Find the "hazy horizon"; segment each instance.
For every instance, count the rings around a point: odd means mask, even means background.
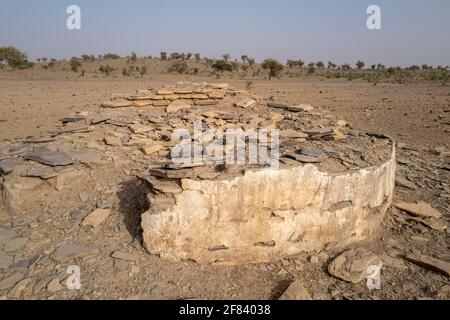
[[[425,64],[446,66],[450,65],[450,1],[445,0],[415,1],[399,0],[395,1],[347,0],[343,3],[330,0],[307,1],[283,0],[276,1],[234,0],[219,3],[203,0],[184,1],[174,0],[170,2],[135,0],[60,1],[44,0],[40,1],[18,0],[4,3],[0,12],[0,46],[14,46],[27,53],[31,60],[41,57],[62,59],[83,54],[102,54],[110,52],[125,56],[134,51],[140,56],[159,56],[160,52],[184,52],[199,53],[203,56],[220,58],[224,53],[230,53],[233,59],[239,59],[244,54],[253,57],[258,61],[269,57],[277,59],[284,63],[288,59],[301,59],[307,62],[316,61],[353,64],[358,60],[364,60],[367,66],[378,62],[390,66],[404,66]],[[373,3],[381,7],[382,30],[368,30],[366,26],[366,8]],[[67,30],[66,25],[66,8],[73,4],[81,6],[82,30]]]

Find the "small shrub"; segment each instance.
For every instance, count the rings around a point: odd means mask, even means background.
[[[104,60],[112,59],[113,60],[120,59],[120,56],[118,54],[108,53],[106,54],[104,54],[103,57]]]
[[[81,67],[81,63],[80,59],[76,57],[72,57],[70,61],[70,67],[73,72],[77,73],[80,67]]]
[[[160,55],[160,60],[163,61],[167,60],[167,53],[165,52],[161,52]]]
[[[189,69],[187,63],[183,61],[173,62],[172,65],[168,68],[168,72],[174,72],[178,73],[183,74],[187,73]]]
[[[5,63],[11,67],[15,69],[24,69],[32,67],[33,65],[32,63],[28,61],[27,56],[26,54],[21,52],[21,51],[14,47],[0,47],[0,64]]]
[[[224,71],[228,71],[232,72],[233,70],[233,65],[229,63],[225,60],[219,60],[212,64],[212,68],[217,72],[223,73]]]
[[[134,52],[132,52],[127,62],[130,63],[134,64],[135,63],[137,62],[137,54]]]
[[[140,74],[142,78],[143,78],[146,73],[147,75],[147,68],[146,66],[142,66],[139,71]]]
[[[108,65],[103,65],[99,67],[99,71],[106,76],[110,76],[111,74],[114,70],[115,69]]]
[[[201,57],[199,53],[195,53],[194,57],[196,62],[199,63],[201,59]]]
[[[272,77],[276,77],[280,74],[283,69],[283,65],[280,64],[277,60],[273,59],[266,59],[261,65],[264,70],[268,70],[269,72],[269,79],[270,81]]]

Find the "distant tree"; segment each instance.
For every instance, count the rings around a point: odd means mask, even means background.
[[[338,66],[336,64],[330,61],[328,63],[328,69],[334,69]]]
[[[374,63],[372,66],[371,64],[371,69],[374,70],[376,69],[376,65]]]
[[[320,61],[316,63],[316,66],[319,68],[324,68],[324,63],[321,61]]]
[[[189,69],[187,63],[183,61],[179,61],[172,63],[172,65],[168,68],[168,72],[176,72],[182,74],[187,73]]]
[[[298,65],[297,61],[293,60],[287,60],[287,61],[286,65],[290,68],[294,67]]]
[[[360,70],[363,68],[364,68],[365,64],[366,63],[362,62],[364,61],[358,60],[356,64],[356,65],[359,71]]]
[[[181,55],[177,52],[173,52],[175,53],[171,53],[170,57],[172,61],[173,60],[177,60],[181,59]]]
[[[309,63],[308,65],[308,69],[307,70],[308,74],[314,74],[316,70],[315,68],[316,64],[312,62],[313,63]]]
[[[120,56],[118,54],[110,53],[106,53],[108,54],[104,54],[102,58],[105,60],[111,59],[113,60],[120,59]]]
[[[132,63],[133,64],[137,62],[137,54],[134,52],[132,52],[129,57],[128,62]]]
[[[15,69],[23,69],[32,67],[33,65],[32,63],[28,61],[27,56],[26,54],[21,52],[21,51],[14,47],[0,47],[0,64],[6,63],[6,64]]]
[[[250,57],[248,59],[248,64],[252,67],[255,63],[255,59]]]
[[[265,59],[261,66],[265,70],[269,70],[269,79],[270,81],[272,77],[276,77],[280,74],[283,69],[283,65],[278,62],[277,60],[273,59]]]
[[[384,70],[385,68],[385,66],[383,64],[379,63],[378,63],[376,67],[377,70]]]
[[[233,65],[229,63],[225,60],[219,60],[212,64],[212,68],[217,72],[221,72],[221,73],[225,71],[233,71]]]
[[[199,53],[195,53],[194,56],[196,62],[199,63],[201,59],[201,55]]]
[[[146,73],[147,75],[147,68],[146,66],[142,66],[139,71],[140,74],[142,78],[143,78]]]
[[[241,60],[244,64],[248,62],[249,57],[246,55],[242,55],[241,58]]]
[[[186,59],[189,60],[192,58],[193,54],[191,53],[187,53],[186,55]]]
[[[160,60],[165,61],[163,60],[167,60],[167,53],[165,52],[161,52],[160,55]]]
[[[230,54],[226,53],[228,54],[225,54],[222,56],[225,61],[227,62],[230,58],[231,57]]]
[[[348,64],[343,64],[342,66],[341,64],[341,68],[344,72],[345,71],[351,70],[351,66]]]
[[[81,67],[81,63],[80,59],[76,57],[72,57],[70,61],[70,67],[72,71],[76,73],[76,71],[77,73],[80,67]]]

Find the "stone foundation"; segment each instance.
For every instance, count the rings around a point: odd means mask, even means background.
[[[164,188],[149,194],[150,210],[142,215],[143,234],[145,247],[151,253],[175,260],[193,260],[199,263],[230,264],[256,263],[274,261],[306,251],[319,251],[325,248],[340,247],[365,239],[377,229],[391,203],[394,188],[396,164],[394,143],[392,141],[392,155],[390,159],[377,166],[335,174],[321,172],[316,166],[309,164],[279,170],[267,169],[247,172],[242,176],[220,181],[184,179],[177,181],[179,187],[166,188],[166,192],[161,192]]]

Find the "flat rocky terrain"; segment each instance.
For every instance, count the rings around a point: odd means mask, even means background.
[[[150,74],[144,77],[76,77],[65,73],[25,72],[0,71],[0,159],[2,198],[0,205],[0,299],[278,299],[287,289],[290,296],[318,299],[450,299],[450,260],[448,224],[450,220],[450,85],[424,81],[400,84],[380,83],[376,85],[361,81],[334,80],[312,77],[254,80],[249,89],[245,80],[160,74]],[[140,130],[143,123],[159,124],[154,118],[161,115],[146,107],[118,108],[101,108],[103,103],[112,97],[173,84],[180,81],[189,81],[214,83],[226,82],[237,91],[245,91],[256,100],[278,102],[290,105],[311,105],[315,111],[336,115],[332,121],[343,119],[345,130],[387,134],[396,141],[397,171],[394,199],[379,230],[367,240],[344,249],[305,253],[271,263],[246,264],[241,266],[203,265],[190,261],[175,262],[148,253],[143,244],[140,215],[147,210],[145,182],[137,176],[148,163],[142,161],[143,155],[164,154],[164,149],[149,150],[137,140],[150,134]],[[382,264],[381,290],[369,290],[354,260],[363,265]],[[66,289],[67,267],[76,265],[81,268],[81,288],[77,290]],[[361,159],[350,158],[339,161],[342,166],[358,166]],[[54,154],[41,148],[56,143],[63,152]],[[73,153],[74,146],[92,150],[87,153]],[[16,166],[24,166],[28,173],[13,172]],[[21,158],[20,164],[2,162],[12,158]],[[82,126],[86,120],[95,126],[94,130]],[[164,127],[160,127],[159,137],[164,136]],[[302,113],[296,113],[297,121],[301,121]],[[176,114],[169,119],[176,124]],[[211,116],[216,122],[223,119]]]

